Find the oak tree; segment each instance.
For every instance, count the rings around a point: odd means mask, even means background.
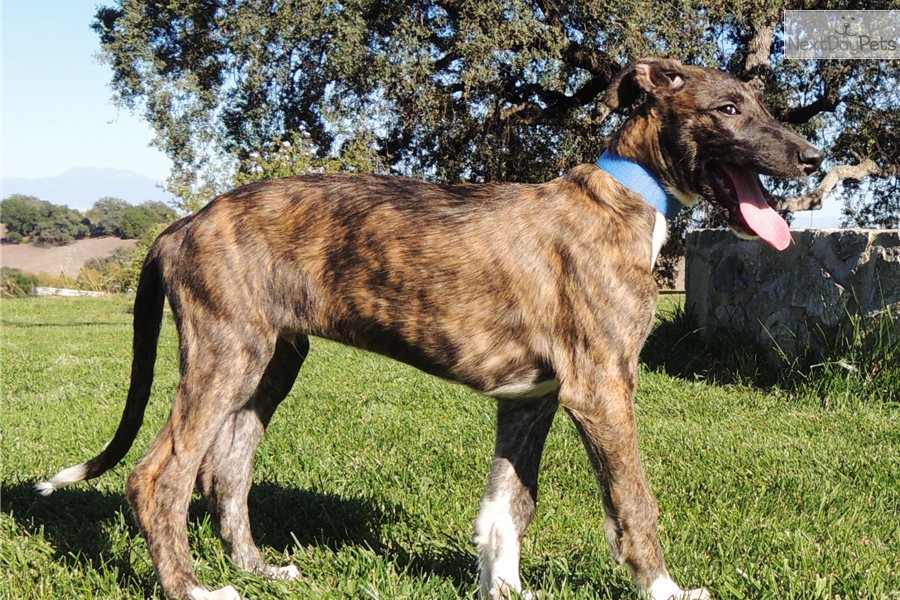
[[[173,187],[182,192],[214,191],[222,184],[272,172],[271,165],[287,153],[297,169],[322,168],[316,161],[339,160],[352,148],[358,155],[342,164],[352,170],[381,170],[442,181],[547,180],[580,162],[595,160],[607,134],[618,124],[599,101],[609,81],[626,62],[645,55],[670,55],[686,62],[722,68],[759,87],[776,117],[801,131],[827,151],[829,173],[811,186],[801,183],[775,184],[786,209],[809,208],[840,188],[840,181],[862,180],[846,197],[847,220],[860,225],[896,225],[900,210],[898,123],[900,81],[896,61],[796,61],[783,59],[782,2],[735,3],[723,0],[686,0],[676,3],[647,0],[574,0],[340,0],[117,0],[98,9],[93,26],[101,38],[102,58],[113,68],[113,89],[120,103],[142,112],[157,134],[155,143],[174,160]],[[796,8],[863,8],[850,2],[836,3],[811,0]],[[888,0],[865,2],[865,8],[890,8]]]

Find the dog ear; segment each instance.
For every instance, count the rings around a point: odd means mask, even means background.
[[[686,78],[684,66],[678,60],[662,58],[645,58],[631,63],[616,75],[610,83],[606,90],[603,101],[614,112],[623,113],[633,106],[643,92],[653,96],[659,96],[675,92],[683,87]]]

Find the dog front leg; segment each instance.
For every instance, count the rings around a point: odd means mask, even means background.
[[[519,562],[521,538],[534,516],[537,497],[537,484],[539,467],[545,441],[558,405],[555,395],[534,401],[514,400],[498,400],[497,433],[492,470],[476,524],[474,542],[479,551],[480,588],[482,598],[505,598],[520,591]]]
[[[619,563],[628,565],[643,596],[651,600],[708,600],[709,594],[705,589],[683,590],[671,579],[666,569],[657,530],[658,507],[648,488],[638,450],[633,404],[634,378],[607,378],[600,384],[561,391],[560,400],[571,416],[587,450],[593,470],[600,486],[606,513],[606,533],[613,555]]]

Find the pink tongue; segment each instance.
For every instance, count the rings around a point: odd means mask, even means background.
[[[722,164],[723,168],[731,179],[737,193],[740,211],[747,225],[762,239],[778,250],[784,250],[791,242],[791,236],[789,227],[785,220],[773,209],[768,205],[754,175],[750,172]]]

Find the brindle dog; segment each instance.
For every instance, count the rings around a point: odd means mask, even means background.
[[[120,461],[136,437],[150,392],[164,300],[168,296],[180,338],[181,378],[167,423],[128,479],[127,494],[167,597],[205,599],[240,598],[232,586],[209,592],[194,576],[185,517],[195,483],[220,521],[224,541],[238,567],[284,578],[298,577],[297,568],[266,565],[251,536],[247,505],[253,456],[275,409],[291,388],[308,351],[311,334],[387,355],[445,379],[459,382],[498,400],[494,461],[475,529],[482,595],[496,599],[521,590],[518,568],[521,539],[535,512],[539,464],[548,430],[560,404],[572,418],[586,446],[606,510],[606,532],[615,560],[629,565],[641,593],[655,600],[708,597],[704,589],[683,591],[668,577],[657,532],[657,505],[648,488],[638,452],[633,404],[640,349],[650,330],[658,294],[651,269],[665,233],[665,222],[654,208],[599,167],[588,163],[547,184],[438,185],[399,177],[311,175],[248,185],[221,196],[200,211],[173,224],[152,245],[144,265],[135,301],[131,385],[120,426],[108,447],[94,459],[63,471],[38,487],[43,492],[100,475]],[[730,226],[741,235],[759,234],[775,246],[785,243],[774,212],[765,205],[755,174],[797,178],[815,171],[823,158],[817,150],[775,121],[749,86],[722,72],[684,65],[669,59],[645,59],[629,65],[611,83],[604,100],[615,111],[638,105],[607,148],[644,166],[683,204],[702,197],[726,209]]]

